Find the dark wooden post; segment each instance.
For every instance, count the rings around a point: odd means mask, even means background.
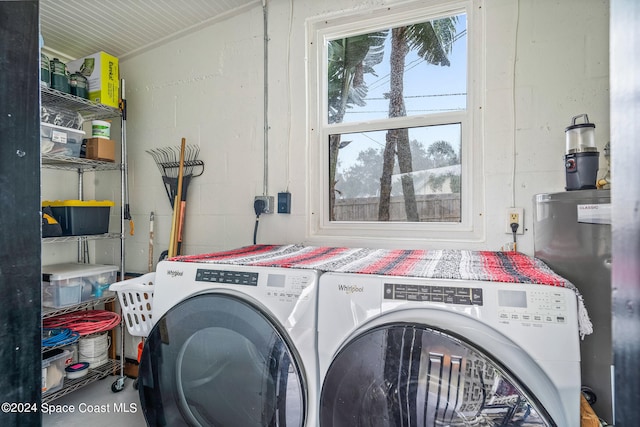
[[[37,0],[25,1],[0,1],[0,230],[0,338],[0,366],[4,367],[0,379],[0,426],[38,426],[41,422],[40,404],[41,400],[41,252],[39,88],[39,5]],[[17,406],[25,403],[32,406]]]

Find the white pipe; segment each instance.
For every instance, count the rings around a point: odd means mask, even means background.
[[[263,181],[263,195],[268,197],[268,133],[269,129],[268,112],[268,26],[267,7],[266,0],[262,0],[263,8],[264,39],[264,57],[263,61],[264,69],[263,74],[264,96],[263,94],[264,102],[263,110],[264,116],[264,151],[263,170],[264,174]]]

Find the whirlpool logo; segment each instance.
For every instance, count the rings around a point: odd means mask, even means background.
[[[175,270],[167,270],[167,275],[173,278],[183,276],[183,271]]]
[[[362,286],[350,285],[344,285],[340,284],[339,286],[338,284],[338,290],[348,295],[356,293],[360,293],[364,292],[364,290]]]

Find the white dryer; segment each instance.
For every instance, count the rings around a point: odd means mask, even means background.
[[[319,427],[402,426],[542,426],[575,427],[580,426],[580,361],[576,295],[571,289],[541,285],[432,279],[325,272],[320,278],[318,304],[318,341],[320,381]]]
[[[151,426],[256,426],[316,427],[317,391],[316,314],[318,273],[314,271],[266,267],[255,267],[197,262],[163,261],[157,267],[152,312],[155,324],[146,340],[139,369],[138,385],[141,403],[147,423]]]

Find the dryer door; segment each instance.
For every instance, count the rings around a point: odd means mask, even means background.
[[[342,348],[331,364],[326,374],[321,391],[320,423],[321,427],[397,426],[555,426],[542,406],[510,372],[470,343],[441,331],[417,324],[388,324],[370,330],[358,336]]]
[[[147,423],[151,426],[283,426],[298,427],[304,424],[307,400],[302,365],[290,342],[273,320],[248,302],[232,295],[211,293],[195,296],[180,303],[171,309],[157,322],[146,341],[140,366],[138,384],[141,403]]]

